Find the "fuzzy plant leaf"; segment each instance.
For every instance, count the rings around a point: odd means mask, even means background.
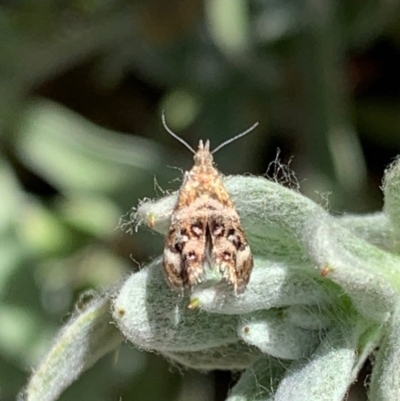
[[[113,304],[113,318],[126,338],[141,348],[148,350],[165,351],[198,351],[237,342],[239,340],[236,333],[238,322],[238,315],[216,315],[208,314],[200,310],[195,311],[188,309],[188,303],[186,299],[180,297],[167,286],[161,270],[161,261],[158,259],[151,264],[129,278],[122,287]]]
[[[395,309],[388,324],[388,331],[380,348],[377,355],[370,387],[371,399],[378,401],[400,400],[400,339],[399,335],[400,329],[400,305]]]
[[[277,310],[268,310],[270,311],[257,312],[243,316],[238,327],[238,335],[243,341],[260,349],[263,353],[278,358],[292,360],[296,360],[309,355],[311,350],[316,346],[318,338],[318,332],[297,327],[293,325]]]
[[[226,186],[234,201],[241,217],[254,254],[267,259],[264,276],[255,266],[250,283],[260,283],[262,297],[282,289],[282,285],[277,280],[263,281],[261,277],[271,274],[272,262],[279,262],[288,272],[288,276],[296,272],[306,280],[309,276],[315,279],[319,276],[326,284],[320,285],[320,290],[327,292],[327,288],[334,283],[341,287],[351,299],[354,306],[366,318],[382,322],[387,320],[389,314],[397,300],[398,294],[393,283],[400,289],[400,280],[398,273],[400,257],[370,243],[348,227],[321,207],[297,192],[262,178],[246,177],[232,177],[226,180]],[[176,194],[156,202],[147,201],[139,207],[137,214],[139,219],[165,235],[171,216],[172,206],[176,200]],[[208,311],[216,312],[216,308],[210,305],[219,305],[221,313],[230,313],[224,309],[224,305],[233,305],[231,309],[238,312],[237,303],[242,303],[253,293],[249,284],[249,294],[235,300],[219,297],[219,302],[215,301],[216,288],[195,291],[192,298]],[[242,311],[258,310],[260,305],[254,302],[254,308],[250,306]],[[297,304],[298,300],[293,299],[293,304]],[[290,285],[288,279],[284,285]]]
[[[274,395],[286,371],[290,367],[289,363],[265,356],[260,358],[250,367],[243,373],[240,379],[232,389],[226,401],[275,401]]]
[[[384,196],[384,211],[391,223],[394,230],[397,234],[400,234],[400,169],[399,156],[386,171],[385,174],[383,186]]]
[[[398,250],[400,239],[387,212],[363,216],[332,216],[323,208],[295,191],[262,178],[246,177],[230,177],[224,182],[236,205],[255,257],[254,269],[245,293],[239,296],[212,284],[194,289],[188,305],[197,307],[211,316],[217,314],[222,318],[238,314],[237,333],[240,339],[263,353],[280,361],[294,361],[275,392],[283,399],[298,399],[287,389],[304,382],[302,399],[326,400],[342,398],[365,360],[379,342],[383,332],[377,329],[387,322],[398,301],[400,291]],[[177,194],[159,200],[142,202],[136,213],[136,220],[165,235],[168,231],[169,223]],[[329,388],[322,386],[324,375],[332,384]],[[388,174],[384,185],[390,184],[392,178]],[[197,333],[197,328],[192,328],[191,333]],[[295,380],[291,383],[285,377]],[[368,337],[369,331],[375,334]]]
[[[383,188],[385,203],[384,212],[362,216],[332,216],[322,207],[293,190],[262,178],[236,176],[227,178],[225,182],[239,213],[254,256],[254,268],[245,293],[236,296],[231,287],[217,283],[223,278],[210,273],[205,283],[195,288],[189,295],[181,296],[169,288],[164,277],[161,258],[157,258],[125,280],[99,308],[98,320],[85,320],[88,311],[83,311],[67,325],[56,341],[53,349],[33,375],[25,394],[39,394],[41,388],[58,388],[52,394],[57,394],[95,360],[92,355],[71,346],[77,342],[85,344],[93,340],[98,347],[98,356],[110,349],[121,340],[120,333],[139,348],[159,353],[173,363],[201,370],[222,369],[245,371],[229,395],[228,401],[342,400],[367,358],[380,346],[370,391],[370,401],[387,401],[399,398],[397,382],[399,361],[400,259],[400,224],[396,221],[400,213],[400,170],[398,160],[386,173]],[[135,211],[132,223],[137,226],[144,224],[163,235],[167,234],[177,193],[156,201],[144,200]],[[110,302],[113,324],[109,343],[100,344],[107,340],[108,302]],[[81,340],[73,340],[67,335],[72,329]],[[44,399],[50,401],[56,398],[32,396],[26,400]]]
[[[118,346],[123,341],[123,337],[113,324],[110,313],[110,301],[107,296],[100,296],[96,295],[90,301],[80,305],[75,314],[57,336],[51,349],[33,373],[27,386],[19,395],[18,401],[52,401],[57,400],[62,391],[66,388],[87,369],[103,356]]]
[[[213,348],[209,348],[201,351],[189,352],[163,352],[163,355],[172,362],[176,362],[182,366],[188,367],[202,371],[219,370],[229,370],[233,371],[244,370],[253,364],[257,359],[263,355],[261,351],[242,342],[235,342],[235,343]]]
[[[331,329],[323,339],[311,357],[298,360],[292,364],[283,377],[279,385],[275,394],[275,401],[292,401],[290,400],[303,401],[315,400],[322,401],[342,401],[353,379],[351,374],[357,358],[357,349],[358,341],[364,327],[353,321],[348,321],[346,326],[337,326]]]

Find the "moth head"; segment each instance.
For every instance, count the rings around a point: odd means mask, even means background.
[[[212,164],[213,162],[213,157],[209,150],[210,148],[210,144],[209,140],[206,140],[204,144],[202,140],[200,140],[199,143],[198,150],[194,155],[194,164],[198,166],[199,165],[205,165]]]

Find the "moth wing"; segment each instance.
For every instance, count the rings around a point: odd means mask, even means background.
[[[210,219],[210,231],[213,244],[212,251],[212,263],[219,268],[225,279],[229,284],[233,285],[236,294],[243,293],[248,283],[253,266],[253,257],[245,234],[242,228],[239,216],[233,207],[228,214],[226,212],[224,216],[216,215]]]
[[[206,257],[206,243],[207,217],[205,213],[192,213],[190,206],[175,213],[168,237],[165,243],[163,265],[168,284],[175,290],[180,291],[185,288],[192,288],[201,282],[204,276],[204,264]]]

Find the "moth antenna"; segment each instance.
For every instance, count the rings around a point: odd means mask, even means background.
[[[219,150],[230,143],[246,135],[255,129],[259,124],[259,122],[257,122],[254,124],[249,128],[243,132],[227,140],[216,147],[211,153],[212,154],[216,153]]]
[[[186,147],[193,153],[195,154],[196,153],[194,149],[183,139],[180,137],[169,128],[166,122],[165,110],[163,110],[162,113],[162,123],[166,131],[173,137],[180,142]]]

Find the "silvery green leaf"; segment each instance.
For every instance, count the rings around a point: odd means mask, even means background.
[[[397,271],[400,261],[400,257],[382,250],[357,237],[339,224],[330,216],[325,217],[311,222],[308,232],[304,237],[309,247],[310,257],[315,260],[321,272],[325,272],[325,276],[342,287],[345,292],[349,295],[358,311],[369,319],[385,322],[398,299],[394,284],[399,281]]]
[[[238,317],[234,315],[215,315],[206,313],[200,310],[189,310],[189,300],[180,296],[167,285],[162,272],[161,260],[158,259],[138,272],[129,277],[120,290],[113,303],[113,315],[115,322],[126,338],[138,346],[148,350],[185,352],[192,351],[198,351],[237,342],[238,338],[236,332]]]
[[[398,305],[396,309],[392,314],[391,318],[387,326],[387,332],[384,341],[379,350],[376,359],[373,370],[369,396],[371,401],[390,401],[400,399],[400,320],[400,305]]]
[[[243,374],[238,382],[232,389],[227,401],[275,401],[274,394],[285,372],[289,365],[285,362],[280,361],[276,359],[265,356],[256,361],[253,366],[249,367]]]
[[[229,290],[222,297],[221,290],[217,287],[200,288],[194,290],[191,297],[192,301],[198,303],[200,308],[212,313],[235,314],[247,313],[256,310],[266,309],[291,305],[317,305],[327,304],[331,302],[332,291],[323,285],[322,280],[297,272],[296,271],[302,264],[294,266],[283,262],[278,262],[262,257],[256,255],[254,259],[254,268],[248,285],[245,293],[238,297]]]
[[[89,303],[83,305],[60,332],[49,352],[44,358],[32,375],[28,384],[19,397],[19,401],[50,401],[57,400],[62,391],[72,383],[80,374],[91,366],[104,355],[114,349],[122,342],[123,338],[111,321],[110,308],[110,302],[106,296],[93,298]]]
[[[321,330],[326,329],[334,325],[336,318],[334,308],[327,308],[320,304],[312,305],[303,305],[299,304],[287,308],[285,314],[287,321],[296,326],[308,330]]]
[[[319,333],[316,331],[307,330],[297,327],[292,324],[282,315],[281,311],[272,310],[265,312],[258,312],[242,317],[241,322],[238,328],[238,334],[242,340],[249,344],[258,348],[264,353],[277,358],[294,360],[306,357],[317,344],[319,339]]]
[[[384,183],[383,181],[384,203],[384,212],[388,217],[393,227],[397,234],[400,234],[400,167],[399,158],[397,158],[385,172]]]
[[[393,225],[386,214],[380,212],[364,215],[348,215],[338,216],[337,219],[341,225],[351,230],[354,234],[373,245],[390,252],[399,253],[400,251],[400,236],[394,229]]]
[[[239,342],[219,347],[209,348],[204,350],[192,352],[166,352],[162,354],[169,359],[190,368],[201,370],[242,370],[248,367],[257,359],[262,355],[261,351],[242,342],[238,341]]]
[[[307,401],[311,400],[316,401],[342,401],[353,379],[352,370],[357,361],[357,349],[359,337],[361,333],[362,324],[359,325],[355,322],[344,322],[343,326],[339,325],[331,329],[311,357],[298,361],[293,362],[291,366],[285,374],[277,389],[274,400],[277,401]]]

